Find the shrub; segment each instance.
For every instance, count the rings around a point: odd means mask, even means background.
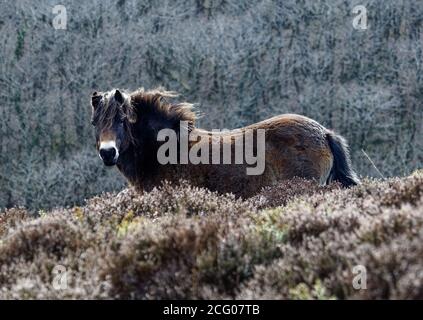
[[[358,298],[373,299],[422,298],[423,266],[421,243],[423,239],[422,192],[423,172],[419,171],[408,177],[383,181],[365,180],[362,185],[349,189],[321,187],[299,179],[269,188],[259,196],[245,200],[236,199],[231,195],[223,195],[187,185],[176,186],[166,183],[148,193],[140,194],[131,189],[92,198],[83,206],[65,209],[57,209],[34,216],[22,208],[10,209],[0,214],[0,298],[95,298],[184,299],[230,298],[353,299]],[[367,290],[357,290],[353,288],[354,268],[358,265],[365,266],[367,273]],[[57,266],[65,266],[68,278],[68,287],[56,290],[54,286]]]

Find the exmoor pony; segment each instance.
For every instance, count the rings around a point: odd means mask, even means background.
[[[140,89],[130,93],[119,89],[114,89],[107,92],[94,92],[91,98],[92,112],[92,123],[95,128],[97,150],[106,167],[116,165],[122,174],[139,190],[147,191],[167,180],[172,182],[187,181],[193,185],[205,187],[221,193],[231,192],[238,196],[247,197],[259,192],[262,188],[276,183],[281,180],[299,177],[316,180],[322,185],[338,180],[345,188],[360,183],[352,167],[346,142],[342,137],[327,129],[315,121],[301,115],[291,114],[280,115],[239,129],[217,133],[200,129],[195,127],[196,115],[190,103],[171,103],[167,99],[176,97],[176,93],[158,89],[147,91]],[[258,157],[262,152],[263,168],[256,174],[248,174],[247,169],[251,166],[251,162],[235,159],[237,146],[242,150],[249,150]],[[173,136],[169,135],[167,141],[159,136],[166,130],[175,133],[176,156],[172,157],[176,162],[161,163],[158,155],[164,146]],[[195,150],[204,161],[181,161],[182,143],[183,138],[182,131],[195,138],[186,140],[186,148],[188,152]],[[253,146],[246,145],[247,139],[238,139],[248,133],[252,133]],[[222,162],[223,150],[230,151],[229,158]],[[260,131],[265,133],[261,136],[263,141],[259,141]],[[213,157],[221,161],[211,161]],[[167,153],[173,152],[169,149]]]

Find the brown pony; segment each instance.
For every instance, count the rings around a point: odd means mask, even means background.
[[[344,139],[313,120],[303,116],[292,114],[280,115],[246,127],[216,134],[195,127],[196,116],[190,103],[171,104],[167,99],[175,97],[175,93],[159,89],[148,91],[141,89],[131,93],[115,89],[107,92],[94,92],[92,96],[92,123],[95,127],[97,147],[100,157],[107,166],[116,165],[123,175],[139,190],[150,190],[165,180],[177,183],[185,180],[196,186],[201,186],[224,193],[231,192],[238,196],[247,197],[259,192],[261,188],[295,176],[316,180],[323,185],[334,180],[346,187],[358,184],[358,179],[352,168],[347,145]],[[157,138],[162,129],[174,130],[178,142],[182,141],[182,130],[185,129],[189,136],[195,135],[196,139],[187,141],[187,150],[192,151],[194,147],[208,154],[203,154],[208,159],[212,157],[208,151],[219,145],[232,151],[229,161],[214,164],[203,162],[194,165],[193,161],[161,164],[158,158],[158,153],[166,141]],[[264,170],[259,174],[249,175],[246,170],[250,164],[234,160],[235,149],[240,137],[251,131],[256,144],[249,150],[256,154],[260,152],[258,135],[260,130],[265,132],[264,146],[263,150]],[[183,146],[178,146],[178,158]]]

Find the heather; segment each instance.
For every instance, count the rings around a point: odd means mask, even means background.
[[[367,179],[359,186],[345,190],[336,184],[321,187],[310,181],[295,179],[265,189],[253,198],[237,199],[231,195],[222,195],[183,183],[180,187],[166,183],[150,192],[140,194],[129,188],[120,192],[106,193],[88,200],[81,206],[40,211],[36,215],[19,206],[0,212],[0,298],[36,299],[40,298],[93,299],[218,299],[423,299],[423,171],[417,171],[408,177],[383,180]],[[355,289],[353,268],[358,265],[365,266],[367,273],[366,289]],[[60,265],[66,269],[66,287],[55,288],[56,268]]]

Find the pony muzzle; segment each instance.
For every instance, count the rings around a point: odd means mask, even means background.
[[[100,143],[99,152],[99,156],[102,160],[105,165],[107,166],[111,166],[116,165],[117,162],[119,157],[119,151],[116,145],[116,141],[105,141],[107,142],[102,142]]]

